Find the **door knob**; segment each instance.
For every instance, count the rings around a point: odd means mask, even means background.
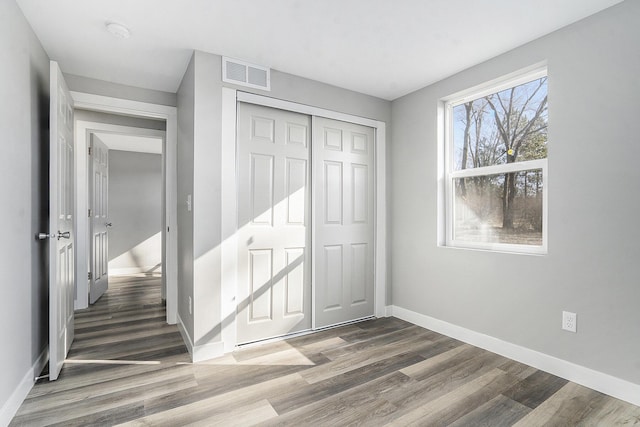
[[[112,223],[110,222],[104,224],[106,225],[104,226],[108,227],[112,227]]]
[[[37,238],[40,240],[45,240],[49,238],[57,238],[59,241],[61,237],[62,238],[69,239],[70,237],[70,231],[62,232],[59,230],[57,234],[39,233],[38,232]]]

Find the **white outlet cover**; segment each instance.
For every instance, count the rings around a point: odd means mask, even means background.
[[[192,197],[190,193],[188,196],[187,194],[187,210],[190,212],[192,209]]]
[[[562,313],[562,329],[568,331],[576,333],[577,331],[577,315],[578,314],[570,312],[564,311]]]

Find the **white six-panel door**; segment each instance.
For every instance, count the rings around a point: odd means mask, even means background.
[[[91,217],[90,221],[91,233],[91,268],[92,279],[90,283],[89,300],[91,304],[95,303],[106,291],[108,287],[108,229],[111,225],[108,221],[108,147],[93,134],[91,136],[89,161],[90,169],[90,195]]]
[[[58,377],[74,337],[74,297],[75,291],[74,268],[74,189],[73,184],[74,166],[73,119],[73,101],[58,65],[55,61],[51,61],[50,66],[50,185],[49,274],[49,379],[55,381]]]
[[[238,167],[238,272],[237,343],[244,343],[311,329],[310,204],[310,116],[249,104],[239,103],[237,119]]]
[[[315,328],[325,327],[374,315],[374,130],[368,127],[314,116],[313,127],[313,150],[314,232],[313,236],[314,302]]]

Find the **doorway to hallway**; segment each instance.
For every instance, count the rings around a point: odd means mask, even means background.
[[[86,250],[79,246],[79,254],[87,254],[86,260],[80,256],[79,267],[85,267],[88,273],[86,291],[82,291],[82,281],[78,283],[77,308],[83,308],[87,294],[91,304],[95,303],[109,287],[109,276],[133,273],[161,273],[165,251],[162,229],[164,217],[163,168],[163,156],[165,136],[165,121],[153,120],[81,110],[76,110],[76,123],[79,145],[86,145],[86,184],[83,184],[82,173],[78,173],[78,205],[85,201],[88,217],[85,228],[79,223],[79,243],[85,243]],[[161,297],[166,298],[166,293],[163,285]],[[83,274],[79,272],[77,277],[81,278]]]
[[[162,157],[161,212],[162,268],[162,282],[161,291],[166,299],[166,323],[175,324],[177,316],[177,297],[176,254],[177,232],[175,195],[176,191],[176,173],[177,113],[176,107],[148,103],[79,92],[71,92],[77,109],[95,115],[103,114],[129,121],[148,121],[162,124]],[[90,228],[88,224],[89,199],[80,195],[76,200],[77,232],[79,236],[77,252],[78,259],[76,275],[77,279],[75,309],[88,308],[90,280],[86,280],[91,267],[89,261]],[[88,168],[89,131],[93,125],[85,123],[80,127],[80,121],[76,121],[77,152],[84,154],[76,157],[77,174],[76,182],[79,187],[86,186],[78,189],[78,194],[87,194],[89,181],[86,175]],[[102,127],[99,131],[109,133],[129,133]],[[146,134],[132,133],[136,136],[148,137],[149,130],[158,129],[154,127],[146,128]],[[129,123],[121,123],[121,126],[137,127]],[[144,128],[148,126],[136,126]]]

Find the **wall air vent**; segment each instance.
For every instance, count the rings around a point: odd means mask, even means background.
[[[227,83],[270,91],[270,69],[265,67],[230,58],[223,57],[222,64],[222,80]]]

